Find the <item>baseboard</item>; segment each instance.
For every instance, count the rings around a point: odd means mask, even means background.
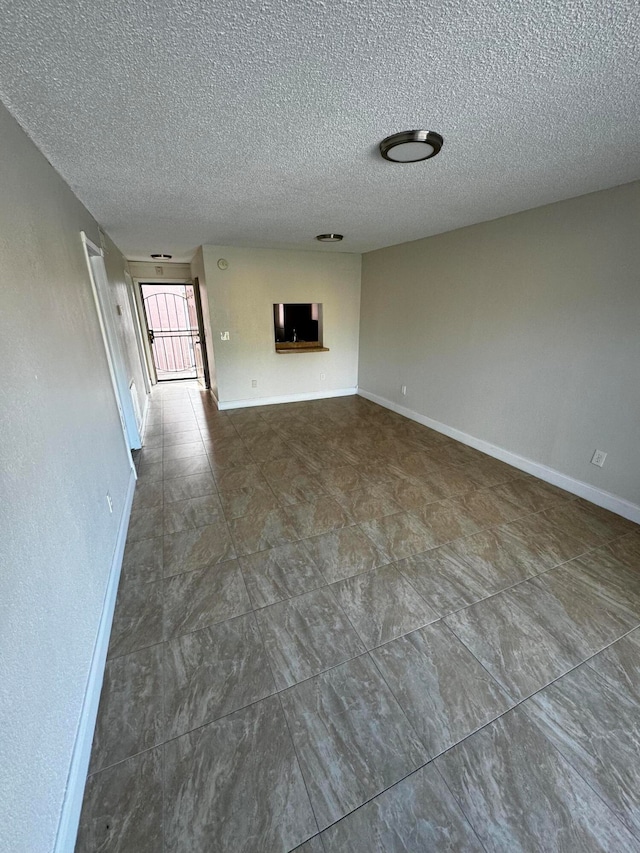
[[[228,401],[220,401],[218,404],[219,409],[222,410],[278,404],[330,398],[355,395],[358,392],[356,387],[351,388],[337,389],[329,391],[317,392],[309,392],[296,394],[271,397],[261,397],[248,399]]]
[[[135,473],[132,471],[129,482],[115,547],[99,626],[95,644],[74,746],[54,849],[54,853],[73,853],[75,846],[82,806],[84,790],[87,776],[103,678],[127,533],[136,480]]]
[[[421,414],[387,399],[359,388],[358,394],[367,399],[495,458],[606,509],[637,523],[640,523],[640,506],[611,493],[569,476],[547,466],[502,448]]]

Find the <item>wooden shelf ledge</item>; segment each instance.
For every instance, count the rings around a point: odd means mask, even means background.
[[[280,354],[284,354],[295,353],[293,354],[316,352],[328,352],[329,348],[321,346],[317,346],[300,344],[289,344],[287,345],[276,345],[276,353]]]

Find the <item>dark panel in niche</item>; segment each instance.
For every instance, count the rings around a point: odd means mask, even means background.
[[[308,342],[322,346],[322,305],[318,303],[279,303],[273,305],[274,311],[275,343],[287,342]]]

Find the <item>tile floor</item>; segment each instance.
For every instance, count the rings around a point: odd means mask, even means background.
[[[128,538],[76,851],[275,853],[297,849],[306,853],[457,851],[640,851],[640,527],[357,397],[221,412],[191,382],[158,387],[153,395]]]

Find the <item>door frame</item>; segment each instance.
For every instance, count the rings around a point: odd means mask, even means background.
[[[210,373],[207,348],[205,333],[203,309],[202,307],[201,290],[199,279],[196,275],[193,280],[194,296],[198,326],[199,341],[201,349],[201,356],[203,364],[204,384],[206,390],[211,390]]]
[[[89,239],[85,232],[81,230],[80,234],[101,333],[103,340],[109,372],[119,416],[124,440],[131,467],[135,474],[135,466],[131,450],[142,448],[142,441],[138,427],[131,397],[126,395],[123,388],[129,388],[127,378],[122,373],[123,359],[117,336],[113,330],[113,323],[110,322],[108,292],[108,280],[104,258],[104,251]]]
[[[158,383],[158,380],[148,334],[149,330],[147,317],[142,298],[141,284],[164,284],[193,285],[193,280],[190,278],[154,278],[145,276],[143,277],[133,277],[134,294],[139,316],[141,321],[143,345],[145,354],[145,359],[151,382],[154,385]]]
[[[141,321],[144,325],[142,336],[147,365],[152,384],[157,384],[158,380],[148,335],[149,329],[148,320],[142,297],[141,285],[146,284],[188,285],[194,288],[196,310],[204,371],[205,385],[206,391],[211,389],[209,365],[204,326],[204,320],[199,282],[198,277],[192,278],[156,278],[144,276],[146,277],[133,277],[136,304]]]

